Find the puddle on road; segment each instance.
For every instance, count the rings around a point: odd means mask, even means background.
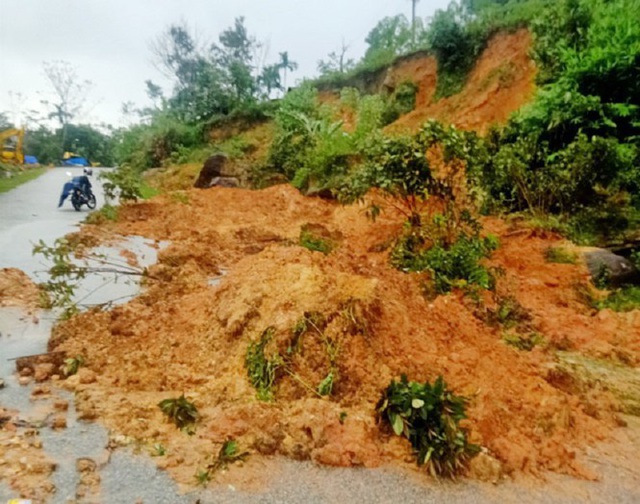
[[[87,495],[79,502],[134,502],[141,499],[147,502],[193,502],[178,494],[177,485],[146,456],[114,453],[108,450],[109,432],[99,424],[78,420],[72,394],[56,387],[51,397],[33,398],[34,384],[20,385],[15,369],[15,358],[44,353],[55,321],[55,313],[44,311],[28,314],[18,307],[0,308],[0,376],[5,386],[0,391],[0,407],[19,411],[19,426],[17,434],[23,434],[26,428],[37,427],[44,451],[57,465],[50,479],[57,489],[48,502],[55,503],[77,502],[79,487],[83,484],[80,468],[95,467],[98,478],[97,490],[105,495]],[[88,275],[76,289],[76,300],[84,307],[108,303],[117,304],[124,303],[139,293],[139,281],[141,277],[108,272]],[[133,252],[141,269],[157,262],[158,251],[167,246],[167,242],[156,243],[137,236],[132,236],[113,246],[98,247],[93,251],[104,256],[119,269],[131,268],[120,254],[123,249]],[[0,503],[18,497],[4,482],[0,482]],[[66,428],[54,430],[50,425],[53,415],[66,416]],[[53,403],[61,398],[70,404],[66,412],[56,412]],[[95,262],[89,266],[100,266]]]

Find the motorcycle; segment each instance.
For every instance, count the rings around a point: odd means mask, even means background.
[[[95,196],[88,187],[85,192],[80,187],[75,187],[71,196],[71,201],[73,208],[77,211],[81,210],[82,205],[86,204],[88,208],[92,210],[96,208],[96,200]]]

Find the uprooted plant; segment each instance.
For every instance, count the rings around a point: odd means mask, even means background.
[[[382,396],[377,406],[378,418],[389,424],[396,435],[406,437],[411,443],[419,466],[425,465],[433,476],[441,476],[452,477],[464,470],[468,462],[479,450],[479,446],[469,443],[467,430],[459,425],[466,417],[465,410],[467,402],[465,397],[455,395],[447,386],[442,376],[438,377],[432,386],[428,381],[423,384],[408,381],[406,375],[402,375],[400,382],[393,380]]]
[[[326,315],[316,311],[304,312],[286,337],[280,341],[280,350],[275,340],[276,330],[273,326],[263,331],[257,340],[250,342],[245,355],[245,365],[250,382],[257,392],[258,399],[271,402],[274,398],[274,388],[277,382],[286,375],[308,392],[318,397],[329,396],[335,393],[335,387],[340,377],[338,361],[345,334],[366,334],[369,329],[362,304],[356,299],[350,298],[339,305],[337,309]],[[326,358],[326,368],[319,359],[314,366],[309,376],[300,370],[306,367],[300,365],[306,351],[321,351]]]
[[[194,403],[190,401],[183,394],[178,398],[173,398],[165,399],[157,404],[160,409],[179,429],[190,435],[195,434],[195,425],[199,417],[198,410]]]
[[[40,254],[52,265],[48,268],[49,279],[40,286],[49,296],[50,306],[62,309],[62,318],[67,319],[80,311],[81,303],[87,296],[81,300],[76,300],[76,290],[81,280],[89,275],[108,274],[118,276],[148,276],[147,268],[139,268],[84,248],[80,249],[77,243],[71,241],[66,238],[57,238],[52,246],[48,246],[42,239],[33,249],[33,255]]]
[[[245,365],[251,384],[256,390],[258,395],[258,399],[265,401],[270,401],[274,398],[272,389],[280,369],[284,366],[284,362],[280,354],[276,351],[268,356],[265,353],[265,349],[272,339],[275,333],[275,328],[269,327],[261,333],[259,340],[250,342],[245,357]]]
[[[231,464],[238,461],[243,461],[248,457],[249,453],[248,451],[240,451],[236,439],[229,439],[223,443],[217,455],[210,464],[207,465],[205,470],[199,471],[196,475],[197,480],[204,486],[211,480],[212,474],[219,470],[226,469]]]

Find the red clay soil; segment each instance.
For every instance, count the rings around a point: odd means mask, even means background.
[[[614,426],[616,403],[604,390],[567,386],[564,375],[555,371],[554,352],[559,347],[613,359],[624,353],[627,363],[640,362],[640,312],[617,314],[606,311],[595,314],[583,303],[580,293],[589,288],[583,266],[546,263],[543,250],[561,243],[557,236],[512,229],[497,219],[485,221],[485,229],[498,235],[502,244],[490,262],[502,269],[495,298],[488,294],[484,303],[472,303],[459,292],[429,300],[422,293],[423,276],[403,273],[389,266],[387,246],[402,228],[402,218],[387,211],[374,223],[367,220],[360,206],[347,206],[301,196],[293,187],[282,185],[259,191],[218,188],[188,191],[188,204],[167,196],[121,207],[119,222],[100,227],[99,234],[133,234],[172,242],[160,255],[141,296],[108,312],[87,312],[57,326],[49,348],[85,357],[86,367],[79,376],[68,378],[67,387],[76,390],[81,417],[97,418],[126,439],[166,447],[167,455],[155,459],[185,486],[195,485],[195,472],[205,467],[222,442],[231,437],[254,454],[281,454],[298,459],[310,458],[322,464],[375,466],[409,458],[410,446],[375,423],[375,405],[388,383],[404,373],[413,381],[433,380],[441,373],[454,391],[470,398],[468,427],[472,438],[502,463],[505,473],[551,470],[587,477],[595,475],[575,460],[581,449],[607,437]],[[293,328],[305,313],[319,312],[329,321],[322,337],[313,331],[303,335],[290,364],[295,376],[284,374],[277,379],[272,403],[259,402],[247,376],[244,359],[249,345],[271,326],[276,333],[267,350],[285,355],[293,342]],[[524,330],[540,333],[547,343],[527,353],[503,343],[505,329],[489,322],[497,299],[514,296],[527,314]],[[195,436],[187,436],[166,420],[156,403],[184,393],[196,403],[201,415]],[[342,237],[338,247],[327,255],[298,246],[300,228],[308,223],[324,226],[333,237]],[[337,377],[332,396],[320,399],[313,391],[329,371],[328,340],[338,346]],[[83,234],[95,234],[97,229],[85,226]]]
[[[415,132],[427,119],[434,119],[467,130],[475,130],[482,134],[492,125],[505,123],[510,115],[530,100],[535,90],[535,65],[528,55],[531,43],[531,35],[525,28],[513,33],[500,33],[492,38],[469,77],[461,93],[434,102],[437,80],[437,63],[434,57],[408,61],[395,68],[391,76],[394,82],[399,83],[408,79],[419,85],[415,110],[401,118],[388,127],[388,131],[401,132]]]
[[[38,306],[40,299],[40,291],[27,274],[20,270],[15,268],[0,268],[0,307],[11,306],[18,306],[30,309],[34,309]]]

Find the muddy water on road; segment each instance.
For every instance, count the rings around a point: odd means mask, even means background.
[[[0,377],[4,382],[4,388],[0,389],[0,406],[18,412],[18,437],[28,429],[37,429],[45,453],[57,466],[50,479],[57,489],[48,501],[55,503],[66,503],[79,497],[82,502],[117,502],[100,494],[99,473],[107,466],[105,485],[114,480],[107,475],[116,475],[117,485],[122,488],[119,502],[133,502],[140,497],[147,502],[180,502],[174,483],[141,457],[118,457],[110,463],[109,434],[100,424],[78,421],[72,395],[61,390],[48,394],[34,394],[35,384],[21,385],[15,373],[16,357],[45,353],[55,317],[55,313],[44,311],[28,313],[18,307],[0,308]],[[80,168],[58,168],[50,170],[40,178],[0,196],[0,267],[20,268],[36,282],[46,281],[47,262],[42,258],[32,256],[32,248],[40,239],[51,245],[55,239],[75,230],[88,213],[85,208],[80,213],[72,209],[68,200],[59,210],[56,204],[63,184],[69,179],[68,172],[73,176],[81,174]],[[138,277],[108,273],[88,276],[78,287],[75,299],[87,307],[109,302],[122,303],[136,295],[139,289]],[[141,268],[156,262],[158,245],[138,237],[130,237],[121,243],[110,247],[100,247],[96,252],[111,258],[114,263],[126,264],[119,254],[123,248],[134,252]],[[63,414],[67,428],[55,429],[51,427],[55,401],[68,403],[68,409]],[[16,497],[16,493],[0,480],[0,503]],[[86,472],[91,469],[97,476],[90,489],[85,488]],[[94,190],[100,207],[103,203],[100,183],[93,179]],[[142,487],[138,478],[142,473],[154,476]],[[4,450],[0,446],[0,460]]]

